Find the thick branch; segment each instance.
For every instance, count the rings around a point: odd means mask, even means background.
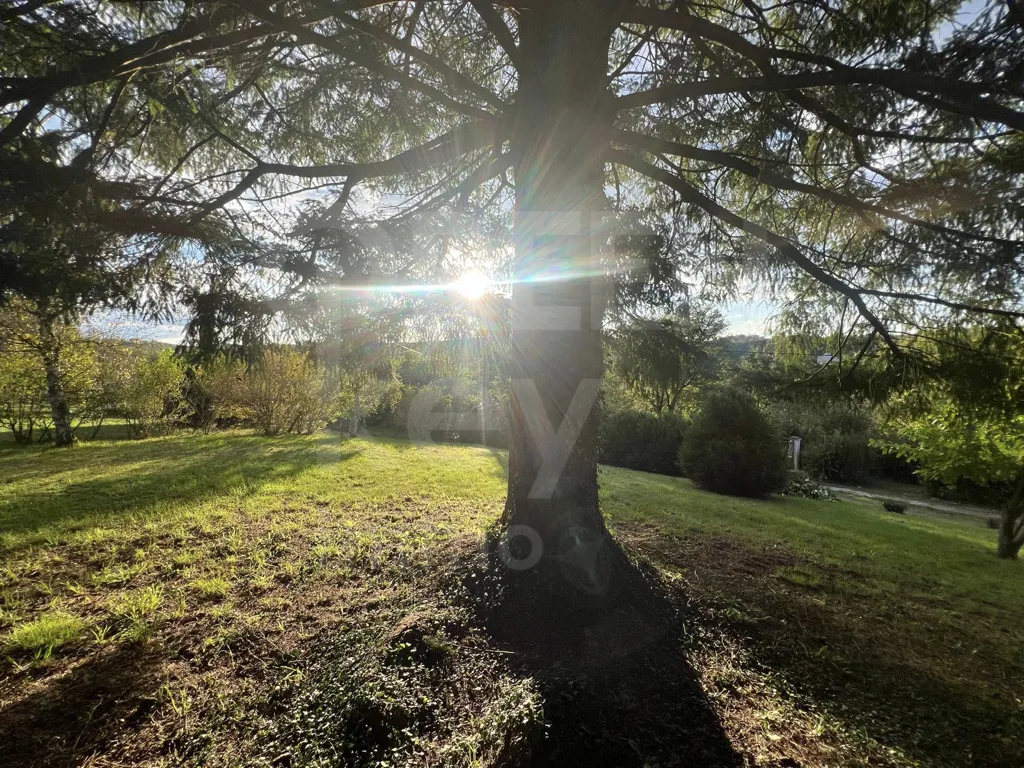
[[[21,134],[46,106],[46,99],[31,99],[21,107],[15,116],[0,132],[0,148]]]
[[[236,16],[236,11],[222,7],[209,15],[191,19],[174,30],[157,34],[124,46],[110,53],[85,59],[64,70],[47,76],[0,80],[5,87],[0,99],[0,104],[7,104],[29,98],[46,101],[61,90],[78,85],[83,85],[114,78],[135,69],[166,61],[178,54],[176,47],[213,30]],[[257,37],[268,33],[266,26],[231,33],[232,42],[239,42],[248,36]],[[217,47],[222,37],[207,38],[207,49]],[[239,33],[243,33],[241,39],[236,39]]]
[[[472,5],[508,56],[513,65],[518,69],[522,69],[523,63],[519,49],[511,32],[500,15],[494,8],[489,0],[469,0]]]
[[[214,210],[237,198],[254,186],[264,175],[284,175],[299,178],[323,178],[344,177],[353,183],[367,179],[421,172],[487,146],[494,143],[496,138],[493,122],[479,122],[465,125],[451,131],[425,144],[412,148],[385,160],[366,163],[342,163],[312,166],[305,166],[277,163],[261,163],[247,172],[238,185],[204,206],[203,213]]]
[[[668,154],[725,166],[738,171],[760,182],[777,189],[793,191],[811,195],[862,213],[868,213],[899,221],[941,234],[1001,245],[1016,245],[1013,241],[959,230],[937,224],[859,199],[853,196],[814,185],[800,182],[720,150],[705,149],[661,139],[630,131],[617,130],[612,137],[615,141],[646,152]],[[876,223],[877,229],[882,226]]]
[[[999,122],[1018,130],[1024,130],[1024,114],[977,94],[981,92],[1000,93],[1005,91],[983,82],[974,83],[948,79],[921,72],[908,72],[899,70],[852,67],[830,57],[819,54],[758,45],[751,42],[737,32],[691,14],[645,7],[632,6],[623,13],[625,23],[636,23],[674,29],[721,44],[751,61],[767,76],[779,76],[772,63],[774,59],[788,59],[827,67],[847,77],[873,78],[855,82],[871,82],[888,88],[909,98],[959,114]],[[939,105],[921,98],[921,92],[938,94],[948,100]]]
[[[824,285],[849,298],[861,315],[878,333],[894,353],[899,356],[903,354],[882,321],[867,306],[857,289],[841,280],[815,263],[801,252],[799,248],[787,239],[765,228],[734,213],[708,197],[676,175],[623,151],[609,150],[608,161],[631,168],[635,171],[674,190],[684,202],[696,206],[712,216],[772,246],[798,267]]]
[[[775,74],[745,77],[731,76],[711,78],[704,80],[669,84],[647,90],[622,95],[616,99],[617,110],[626,110],[675,100],[694,99],[704,96],[731,93],[785,92],[808,88],[841,86],[855,84],[879,84],[877,73],[890,70],[873,70],[851,69],[839,71],[809,72],[796,74]],[[961,144],[977,141],[977,137],[957,137],[921,136],[893,131],[854,126],[834,113],[820,114],[827,110],[822,105],[819,110],[811,110],[849,135],[858,135],[920,143],[943,144]],[[918,94],[918,100],[924,99]]]

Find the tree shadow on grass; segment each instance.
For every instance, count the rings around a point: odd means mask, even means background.
[[[696,536],[683,539],[628,525],[617,528],[653,562],[687,572],[687,589],[695,599],[691,620],[712,635],[747,649],[748,667],[782,681],[801,708],[826,713],[849,732],[862,734],[885,750],[893,747],[926,765],[956,767],[967,765],[998,767],[1024,764],[1024,725],[1008,678],[1024,676],[1020,654],[1015,662],[999,666],[999,654],[984,635],[996,627],[976,626],[940,605],[926,605],[897,594],[878,594],[851,581],[857,574],[804,561],[794,553],[762,550],[735,542]]]
[[[680,607],[650,569],[636,568],[628,577],[628,586],[598,605],[566,613],[543,599],[528,598],[525,605],[515,597],[493,598],[504,591],[507,575],[485,554],[478,553],[455,571],[463,575],[462,587],[491,644],[504,654],[511,672],[536,683],[541,693],[547,730],[528,764],[536,766],[615,766],[619,768],[682,765],[710,768],[738,768],[745,764],[732,746],[685,653],[686,640]]]
[[[50,674],[44,684],[0,710],[0,755],[4,765],[25,768],[60,768],[82,764],[90,755],[111,750],[131,741],[128,733],[143,729],[158,705],[157,693],[160,683],[157,667],[160,660],[158,654],[139,644],[112,645],[63,674]]]
[[[126,516],[143,517],[183,505],[230,494],[255,493],[265,484],[294,477],[315,465],[347,459],[356,453],[326,449],[336,443],[336,438],[308,439],[231,436],[196,436],[92,445],[77,449],[27,450],[19,455],[4,455],[0,468],[7,483],[31,482],[29,489],[14,489],[4,498],[0,484],[0,533],[22,535],[42,531],[48,527],[81,528]]]

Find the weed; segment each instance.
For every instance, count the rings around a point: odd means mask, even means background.
[[[26,652],[43,653],[47,659],[54,649],[67,645],[79,639],[85,632],[87,624],[81,617],[63,610],[57,609],[48,612],[30,621],[15,625],[7,639],[5,645],[10,650]]]
[[[816,588],[822,586],[822,580],[821,576],[804,568],[794,567],[785,567],[775,570],[775,576],[792,584],[799,586]]]
[[[218,600],[226,597],[231,588],[231,583],[225,579],[220,577],[208,577],[196,579],[190,582],[190,586],[204,599]]]

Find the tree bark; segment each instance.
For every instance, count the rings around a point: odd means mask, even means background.
[[[355,391],[352,411],[350,415],[349,431],[349,435],[353,437],[358,437],[358,428],[360,417],[360,401],[358,387]]]
[[[1024,541],[1021,537],[1020,531],[1017,530],[1021,512],[1006,509],[1002,512],[998,534],[997,556],[1006,559],[1016,559]]]
[[[597,277],[605,211],[603,149],[607,144],[613,117],[613,98],[607,87],[607,62],[616,9],[614,3],[554,0],[523,11],[519,23],[522,60],[513,147],[516,190],[512,349],[513,366],[508,498],[501,522],[505,534],[498,551],[507,566],[547,578],[556,573],[584,593],[604,594],[612,578],[612,544],[599,509],[596,460],[599,405],[597,398],[602,371],[601,324],[606,302],[604,281]]]
[[[1004,559],[1016,559],[1024,542],[1024,519],[1024,472],[1021,472],[1018,476],[1012,498],[1002,512],[998,533],[997,556]]]
[[[60,342],[54,330],[54,318],[46,314],[40,314],[38,318],[41,356],[43,360],[47,385],[47,397],[50,407],[54,431],[54,444],[59,447],[67,447],[73,445],[75,441],[74,431],[71,426],[70,411],[61,375]]]

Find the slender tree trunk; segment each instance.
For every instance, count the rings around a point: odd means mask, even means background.
[[[1006,559],[1016,559],[1024,542],[1024,487],[1024,470],[1018,476],[1012,498],[1002,512],[998,533],[997,556]]]
[[[359,392],[357,388],[354,397],[352,412],[350,417],[349,432],[350,436],[354,437],[358,436],[358,428],[360,416],[359,413],[360,403]]]
[[[482,354],[481,399],[480,414],[480,425],[481,443],[486,446],[487,444],[487,429],[488,415],[490,406],[489,397],[489,381],[490,377],[489,368],[489,354],[485,346],[481,344]]]
[[[1006,559],[1013,559],[1017,558],[1023,542],[1015,536],[1019,515],[1015,515],[1007,508],[1002,513],[998,533],[997,556]]]
[[[63,386],[61,371],[60,344],[53,327],[54,319],[45,313],[38,317],[40,345],[47,383],[47,397],[50,407],[53,424],[55,446],[64,447],[73,445],[75,441],[74,432],[71,426],[69,405]]]
[[[607,63],[616,5],[580,0],[552,0],[523,11],[519,21],[521,55],[526,64],[521,74],[514,139],[516,191],[515,231],[516,255],[512,341],[513,363],[508,497],[502,521],[506,535],[498,551],[508,567],[549,578],[556,573],[584,593],[603,594],[612,578],[611,543],[598,506],[596,451],[599,408],[597,398],[602,371],[601,322],[606,302],[604,281],[595,278],[606,206],[602,146],[606,146],[613,113],[607,83]]]

